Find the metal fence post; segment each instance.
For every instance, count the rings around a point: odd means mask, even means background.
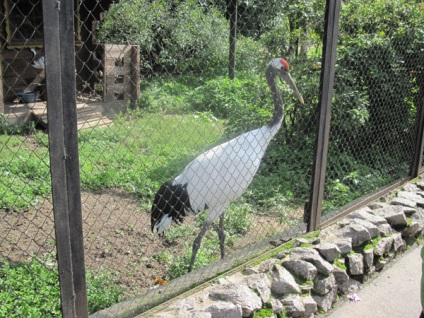
[[[46,75],[48,110],[48,124],[53,205],[61,296],[62,310],[63,317],[88,317],[83,241],[79,166],[76,103],[75,56],[74,9],[74,1],[43,0],[44,45],[46,64]]]
[[[419,174],[422,167],[422,163],[424,148],[424,70],[422,70],[418,81],[420,86],[420,90],[418,100],[417,98],[417,103],[420,107],[416,136],[414,154],[413,154],[411,170],[410,172],[411,178],[416,178]]]
[[[325,31],[323,45],[323,57],[321,71],[320,85],[319,108],[320,112],[318,132],[316,146],[311,188],[310,199],[305,210],[305,214],[307,217],[308,231],[313,231],[317,229],[320,224],[324,191],[325,178],[329,138],[332,98],[334,80],[336,57],[336,52],[338,33],[338,27],[340,12],[341,0],[326,0]]]
[[[229,77],[230,79],[234,79],[235,75],[236,53],[236,44],[237,22],[237,0],[230,0],[230,2],[228,6],[228,13],[230,21],[230,32],[229,65]]]

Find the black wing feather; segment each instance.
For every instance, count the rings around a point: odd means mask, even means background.
[[[181,223],[183,220],[184,216],[186,216],[186,211],[192,211],[192,210],[187,189],[187,184],[182,185],[180,184],[172,185],[173,180],[170,180],[161,186],[161,187],[156,194],[152,207],[151,218],[151,230],[153,231],[156,223],[160,222],[160,220],[165,214],[171,217],[174,222]]]

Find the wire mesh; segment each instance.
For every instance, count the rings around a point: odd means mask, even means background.
[[[190,286],[265,251],[303,231],[303,210],[310,193],[316,131],[323,30],[324,1],[287,3],[276,1],[238,1],[237,13],[233,1],[76,1],[74,18],[78,129],[86,272],[90,314],[136,294],[138,299],[125,303],[129,308],[139,303],[139,312]],[[324,211],[333,212],[355,199],[393,181],[407,176],[414,145],[419,94],[423,89],[423,40],[417,23],[422,20],[422,11],[408,2],[401,5],[349,1],[343,4],[335,85]],[[26,262],[34,256],[47,268],[55,268],[55,242],[49,167],[47,102],[44,70],[41,1],[6,0],[2,9],[1,24],[3,100],[0,152],[0,262]],[[265,76],[268,61],[277,56],[290,62],[290,73],[306,105],[301,104],[288,84],[276,84],[283,97],[284,117],[279,130],[266,148],[266,129],[275,128],[274,101]],[[180,225],[175,222],[160,236],[152,232],[151,213],[158,191],[170,179],[174,190],[183,191],[189,200],[179,198],[171,207],[184,204],[181,214],[191,211]],[[233,142],[238,150],[225,153],[232,160],[220,161],[223,170],[213,170],[211,165],[204,165],[205,171],[183,169],[197,158],[203,165],[209,158],[197,157],[211,148],[210,157],[216,159],[220,144],[263,126],[262,133],[250,134],[249,145]],[[225,258],[220,262],[219,217],[204,237],[194,265],[194,274],[187,275],[194,240],[210,212],[224,212]],[[230,39],[230,18],[235,16],[237,25],[236,39]],[[236,41],[234,63],[229,62],[231,41]],[[237,195],[251,182],[242,196]]]
[[[324,214],[343,210],[347,204],[382,187],[409,176],[409,171],[414,153],[418,114],[421,110],[420,93],[422,86],[423,37],[419,25],[423,20],[422,5],[405,2],[400,3],[351,1],[342,5],[337,55],[337,61],[327,169],[325,197],[323,206]]]
[[[112,106],[113,125],[99,129],[89,129],[80,132],[80,152],[87,270],[97,272],[99,267],[114,274],[119,285],[125,287],[126,295],[149,293],[137,300],[144,304],[155,302],[158,293],[151,288],[171,279],[171,283],[161,287],[162,298],[178,289],[228,268],[228,263],[241,261],[270,249],[280,242],[282,231],[287,237],[303,230],[303,206],[308,195],[313,152],[315,109],[312,104],[302,105],[286,84],[278,85],[284,97],[285,119],[281,131],[272,142],[252,183],[242,197],[229,205],[229,196],[237,197],[238,185],[250,183],[248,171],[239,172],[240,178],[233,178],[207,164],[203,166],[206,172],[195,169],[190,180],[174,184],[171,193],[187,183],[191,212],[200,212],[195,216],[186,216],[181,224],[173,224],[161,237],[151,231],[151,212],[155,196],[164,183],[178,176],[190,178],[183,170],[197,156],[243,133],[267,125],[275,108],[265,77],[266,64],[275,57],[287,58],[292,65],[291,74],[306,101],[318,91],[305,93],[302,72],[308,70],[318,82],[319,70],[310,71],[313,64],[303,56],[280,55],[288,49],[270,43],[284,38],[272,34],[273,25],[261,26],[255,35],[246,23],[254,18],[259,25],[262,14],[276,20],[278,16],[272,9],[259,7],[255,10],[240,4],[238,8],[235,61],[234,79],[229,81],[229,17],[234,15],[225,2],[210,2],[201,4],[191,1],[170,3],[141,1],[114,4],[98,18],[92,31],[100,49],[108,42],[118,52],[123,45],[138,46],[139,60],[131,66],[140,70],[140,93],[137,103],[120,109],[117,105],[117,94],[106,107]],[[226,262],[213,262],[220,259],[219,238],[214,227],[218,227],[218,221],[212,226],[203,239],[193,269],[202,268],[208,264],[214,265],[185,278],[189,266],[193,243],[210,211],[225,210],[225,244]],[[115,72],[106,70],[102,62],[103,78],[96,78],[85,91],[94,96],[96,87],[108,91],[106,76]],[[243,157],[236,170],[257,165],[252,159],[265,149],[259,145],[249,157]],[[89,50],[93,56],[107,56],[108,52],[97,54],[84,43],[80,50]],[[223,170],[233,162],[221,161]],[[130,12],[139,12],[129,20]],[[227,179],[230,184],[223,183],[220,178]],[[216,193],[211,195],[203,186]],[[251,143],[262,141],[255,137]],[[216,148],[209,155],[216,155]],[[300,52],[300,46],[292,51]]]

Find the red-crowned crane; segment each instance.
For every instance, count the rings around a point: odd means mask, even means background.
[[[230,203],[240,197],[249,185],[257,171],[263,156],[270,142],[281,126],[284,116],[284,112],[281,94],[277,87],[276,78],[284,79],[303,105],[303,99],[290,75],[288,62],[281,58],[275,58],[268,63],[266,70],[266,80],[272,93],[274,104],[274,111],[273,116],[269,123],[262,127],[242,134],[226,142],[216,146],[197,157],[187,165],[181,174],[165,183],[156,193],[152,207],[151,218],[151,229],[159,234],[163,233],[173,221],[180,223],[187,214],[200,212],[209,209],[206,219],[198,235],[193,243],[189,272],[192,270],[197,253],[204,235],[214,221],[219,217],[218,237],[219,237],[221,257],[224,258],[224,213]]]

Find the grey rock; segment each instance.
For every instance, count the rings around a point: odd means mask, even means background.
[[[337,288],[335,288],[325,295],[312,295],[312,297],[317,304],[319,309],[324,310],[322,311],[327,312],[330,310],[333,303],[336,299],[337,293]]]
[[[387,203],[379,202],[373,202],[368,205],[369,210],[367,211],[372,210],[374,210],[383,208],[387,206]]]
[[[411,217],[413,221],[417,221],[421,226],[424,226],[424,210],[420,208],[418,208],[416,213],[411,216]]]
[[[249,276],[246,281],[247,285],[258,293],[263,303],[264,303],[268,302],[271,296],[271,285],[270,281],[265,273],[259,273],[261,274],[257,274]]]
[[[272,258],[264,261],[256,267],[254,268],[258,273],[262,273],[269,272],[272,268],[274,264],[276,264],[280,263],[280,260],[275,258]]]
[[[417,206],[417,202],[415,201],[400,197],[394,198],[391,202],[392,205],[399,205],[405,207],[415,208]]]
[[[243,272],[243,274],[247,276],[250,275],[259,274],[259,270],[258,272],[257,268],[247,267],[249,268],[246,268]]]
[[[372,266],[371,267],[368,271],[368,274],[369,276],[375,273],[376,269],[374,265]]]
[[[331,273],[333,268],[331,264],[323,259],[315,249],[311,248],[294,248],[290,254],[290,258],[294,260],[298,259],[306,261],[312,263],[317,269],[318,273],[323,274],[321,275],[327,276]]]
[[[371,241],[371,236],[369,232],[363,225],[357,224],[354,223],[341,229],[340,234],[345,237],[350,237],[352,240],[352,246],[355,247],[359,246],[367,242]]]
[[[360,219],[368,221],[377,226],[381,225],[382,224],[387,224],[387,221],[382,217],[378,215],[374,214],[373,210],[368,212],[363,210],[359,210],[351,213],[348,217],[348,218],[353,219]],[[388,207],[388,204],[383,206]],[[377,209],[376,211],[377,211],[381,209]]]
[[[356,292],[360,289],[361,285],[361,283],[355,279],[349,278],[347,282],[340,286],[339,287],[341,291],[345,294],[351,294]]]
[[[318,245],[314,247],[324,259],[331,263],[341,254],[341,252],[339,248],[336,244],[323,242]]]
[[[404,214],[405,212],[406,217],[408,217],[414,214],[416,214],[414,213],[418,211],[414,208],[409,208],[404,206],[403,208],[402,206],[403,212]]]
[[[270,303],[271,307],[276,314],[280,315],[283,311],[283,305],[280,300],[276,299],[272,299]]]
[[[301,297],[298,295],[291,295],[282,299],[283,306],[284,305],[286,310],[286,314],[290,317],[301,317],[303,316],[305,312],[305,308],[302,301]]]
[[[346,270],[334,265],[333,273],[337,286],[340,287],[347,283],[349,279],[349,275],[347,274]]]
[[[229,285],[218,286],[210,291],[209,298],[213,300],[219,300],[232,303],[242,308],[242,313],[243,317],[247,317],[251,315],[254,311],[259,310],[262,306],[262,302],[260,298],[252,291],[248,287],[244,285],[228,284]]]
[[[389,252],[388,255],[387,259],[386,257],[387,262],[388,262],[392,261],[395,257],[397,255],[393,252]]]
[[[380,234],[380,236],[384,236],[383,237],[391,235],[391,234],[393,231],[392,227],[387,223],[386,224],[382,224],[378,226]]]
[[[171,306],[169,307],[172,309],[174,309],[178,311],[179,312],[187,312],[193,309],[195,305],[195,297],[191,296],[186,298],[185,298],[177,302]]]
[[[282,265],[291,273],[295,276],[296,276],[308,281],[311,281],[316,277],[317,273],[317,268],[312,264],[308,262],[304,261],[300,259],[296,259],[294,260],[290,259],[290,260],[283,261]]]
[[[403,207],[403,212],[405,213],[406,217],[409,217],[416,213],[416,208],[407,207],[403,206],[402,209]]]
[[[418,184],[407,183],[409,184],[406,184],[403,188],[404,191],[410,192],[414,192],[414,193],[418,192],[420,188],[416,185]]]
[[[352,275],[362,275],[364,271],[364,268],[363,255],[359,253],[354,253],[356,254],[351,254],[347,256],[348,260],[348,265],[349,273]]]
[[[220,277],[217,281],[217,284],[224,285],[229,283],[226,279],[221,277],[221,279]]]
[[[402,230],[402,233],[404,237],[408,237],[411,238],[415,237],[418,232],[423,229],[422,225],[420,223],[412,221],[410,225],[406,228]]]
[[[337,286],[336,281],[334,275],[331,275],[327,277],[317,277],[314,281],[314,286],[313,290],[316,294],[323,295],[327,294],[329,292],[334,288]]]
[[[420,208],[419,207],[416,211],[416,215],[417,213],[416,217],[419,217],[420,221],[421,219],[423,223],[424,221],[424,209]]]
[[[242,313],[242,309],[240,305],[236,305],[230,302],[221,301],[217,301],[212,304],[208,307],[203,310],[211,314],[211,318],[220,318],[224,317],[229,318],[241,318],[243,317]]]
[[[380,271],[388,264],[387,260],[382,258],[378,258],[375,264],[375,269],[376,271]]]
[[[320,237],[322,242],[333,242],[338,236],[335,234],[339,231],[340,227],[338,224],[334,224],[325,228],[320,231]]]
[[[372,267],[373,266],[374,252],[373,248],[369,248],[369,249],[363,251],[363,257],[364,269],[369,272],[369,271]]]
[[[402,237],[401,233],[393,233],[392,237],[393,239],[393,248],[395,252],[402,251],[406,248],[406,244],[402,238]]]
[[[294,242],[293,243],[293,247],[299,247],[304,244],[310,245],[308,244],[314,245],[318,244],[320,242],[320,238],[319,237],[315,237],[313,238],[309,238],[311,239],[305,238],[296,238]]]
[[[293,293],[300,294],[300,289],[296,282],[294,278],[290,273],[290,272],[283,267],[277,264],[275,264],[271,272],[271,277],[272,281],[271,288],[272,292],[278,295],[283,295]]]
[[[424,198],[412,192],[403,191],[399,191],[398,194],[398,198],[402,198],[407,200],[415,202],[415,204],[421,207],[424,206]]]
[[[278,252],[274,257],[277,259],[281,260],[285,258],[286,258],[289,253],[289,252],[287,249],[286,251]]]
[[[341,237],[339,232],[340,230],[340,224],[336,223],[338,224],[335,224],[325,228],[320,232],[321,242],[333,243],[337,245],[343,255],[349,253],[352,248],[352,238],[348,237]],[[349,222],[349,221],[344,225],[347,226]]]
[[[365,227],[368,231],[372,239],[380,235],[380,233],[379,229],[376,225],[369,221],[364,219],[354,219],[353,222],[361,225]]]
[[[366,206],[358,209],[354,212],[362,212],[360,213],[365,212],[369,212],[373,209],[370,207],[371,203],[369,206]]]
[[[417,182],[416,185],[419,189],[424,190],[424,181],[419,181],[421,182]]]
[[[411,216],[411,221],[412,219],[411,226],[414,224],[417,224],[415,235],[417,232],[421,232],[423,230],[424,222],[424,210],[420,208],[418,208],[416,212],[412,215]]]
[[[342,255],[345,255],[351,252],[352,248],[352,238],[348,237],[346,238],[340,238],[335,240],[334,242],[338,247],[339,248]]]
[[[303,298],[303,304],[305,309],[304,316],[305,317],[310,317],[314,315],[317,311],[318,310],[317,305],[314,299],[309,295]]]
[[[373,213],[382,217],[385,218],[388,223],[393,227],[404,226],[407,224],[406,217],[401,206],[390,206],[388,207],[383,209],[375,210]]]
[[[212,313],[208,312],[201,311],[199,312],[194,312],[187,314],[182,315],[181,318],[213,318]]]
[[[309,294],[313,288],[314,286],[313,281],[309,281],[311,282],[307,282],[301,285],[299,285],[299,286],[301,290],[301,295]]]
[[[158,314],[153,315],[152,317],[157,318],[212,318],[212,317],[211,313],[202,311],[195,311],[191,312],[181,311],[176,312],[174,311],[168,311],[166,312],[162,312]]]
[[[374,252],[376,256],[382,256],[389,252],[393,244],[393,237],[384,237],[377,243],[374,249]]]

